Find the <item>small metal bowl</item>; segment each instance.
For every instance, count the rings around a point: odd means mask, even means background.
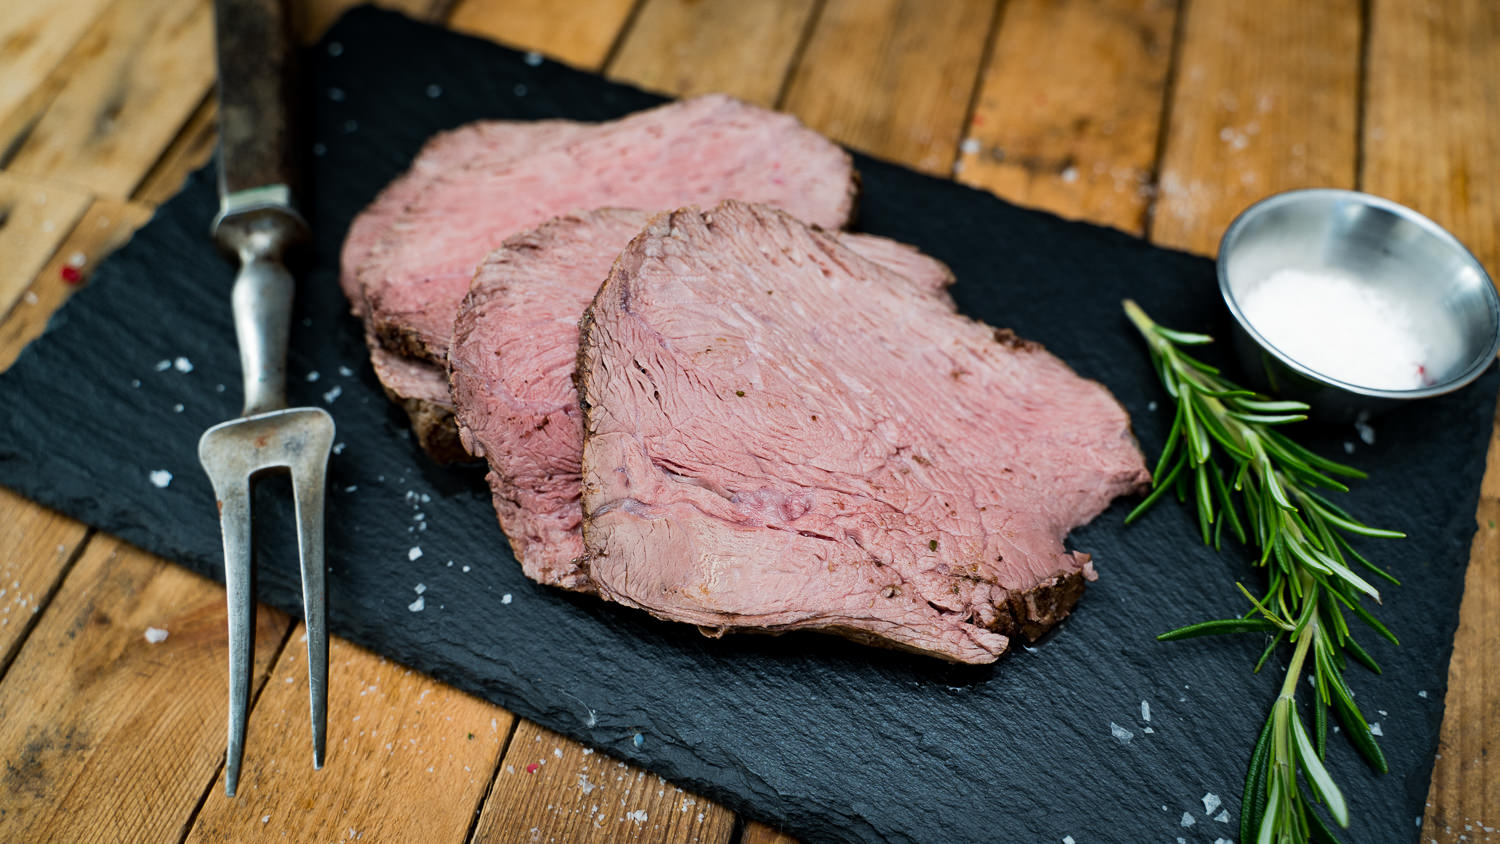
[[[1313,417],[1326,421],[1348,421],[1384,411],[1404,402],[1446,393],[1468,384],[1482,373],[1500,350],[1500,297],[1482,265],[1453,235],[1419,213],[1393,202],[1359,192],[1331,189],[1308,189],[1276,194],[1249,207],[1233,221],[1221,240],[1217,265],[1221,293],[1235,320],[1235,344],[1242,363],[1258,387],[1278,397],[1308,402]],[[1386,389],[1338,380],[1290,357],[1267,340],[1241,310],[1241,302],[1248,291],[1282,269],[1339,273],[1379,291],[1387,301],[1397,303],[1431,355],[1424,363],[1428,384],[1414,389]],[[1319,318],[1335,321],[1340,315],[1331,312]]]

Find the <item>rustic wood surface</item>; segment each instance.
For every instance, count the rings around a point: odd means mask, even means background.
[[[1249,202],[1274,191],[1311,184],[1359,187],[1413,206],[1453,230],[1492,271],[1500,270],[1500,5],[1487,0],[1181,0],[385,0],[384,5],[671,95],[720,90],[793,113],[843,143],[1070,217],[1100,222],[1209,255],[1226,222]],[[333,642],[329,767],[317,773],[309,765],[301,626],[262,607],[246,774],[236,801],[221,798],[226,645],[221,588],[3,491],[0,495],[0,840],[379,840],[791,842],[785,835],[342,641]],[[55,0],[0,4],[0,368],[8,365],[101,257],[120,243],[210,154],[215,139],[210,0]],[[1488,754],[1500,734],[1500,474],[1493,458],[1484,485],[1423,840],[1481,841],[1500,820],[1500,764]],[[314,38],[354,0],[299,0],[303,38]]]

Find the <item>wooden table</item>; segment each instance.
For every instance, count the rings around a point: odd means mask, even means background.
[[[1358,187],[1411,205],[1457,233],[1493,271],[1500,270],[1500,4],[1487,0],[623,0],[393,0],[404,11],[673,95],[719,90],[791,112],[840,142],[1034,206],[1119,227],[1165,245],[1208,253],[1235,212],[1269,192],[1304,186]],[[777,832],[342,641],[333,642],[330,766],[314,773],[309,758],[299,624],[262,607],[246,777],[236,800],[222,797],[226,656],[222,588],[56,514],[0,492],[0,840],[537,840],[778,841]],[[215,139],[210,0],[18,0],[0,3],[0,363],[7,366],[96,261],[128,237],[207,155]],[[1483,841],[1500,820],[1500,760],[1487,757],[1500,735],[1500,479],[1492,459],[1481,504],[1423,839]],[[350,0],[302,0],[302,34],[314,39]],[[147,640],[148,627],[168,631],[162,642]]]

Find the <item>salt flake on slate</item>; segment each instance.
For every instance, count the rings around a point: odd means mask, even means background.
[[[427,588],[424,583],[418,583],[414,588],[415,593],[419,595],[424,594]]]
[[[342,387],[335,385],[332,389],[324,393],[323,396],[325,403],[331,404],[341,396],[342,392]]]
[[[1123,743],[1128,743],[1134,736],[1131,731],[1113,722],[1110,722],[1110,728],[1112,735]]]
[[[425,597],[420,595],[408,606],[409,611],[414,612],[419,612],[423,610],[425,606]]]
[[[1219,796],[1211,792],[1205,794],[1202,798],[1205,814],[1210,816],[1221,804],[1221,800]]]
[[[174,367],[178,372],[185,373],[193,372],[194,367],[189,358],[182,356],[178,356],[173,362]]]
[[[349,377],[354,375],[354,371],[349,367],[341,364],[338,368],[339,374],[343,377]]]
[[[425,92],[426,96],[430,98],[435,99],[442,95],[442,87],[436,84],[430,84],[426,87]]]
[[[145,630],[144,637],[148,643],[156,644],[166,640],[168,636],[168,631],[164,629],[153,627],[149,627]]]
[[[413,546],[408,552],[408,557],[409,561],[414,561],[420,558],[423,553],[419,546]]]
[[[1375,722],[1370,724],[1369,730],[1372,735],[1377,736],[1384,736],[1379,722]]]
[[[1427,698],[1428,694],[1426,690],[1419,690],[1417,694],[1421,698]]]
[[[1067,835],[1062,838],[1062,844],[1075,844],[1075,840],[1071,835]]]
[[[1189,812],[1184,812],[1180,820],[1180,825],[1183,827],[1191,827],[1195,822],[1194,818]]]
[[[173,413],[181,413],[185,410],[185,406],[180,403],[173,405]]]
[[[141,385],[141,381],[138,379],[132,379],[131,386],[138,389]]]
[[[512,595],[509,593],[505,593],[501,599],[501,603],[507,605],[512,602]],[[467,570],[467,567],[464,568]]]
[[[172,361],[168,359],[165,359],[158,362],[155,366],[156,371],[160,372],[168,370],[172,367]]]
[[[346,448],[346,444],[342,442],[334,444],[331,449],[333,454],[337,455],[341,455]]]
[[[1146,722],[1151,721],[1150,707],[1148,701],[1142,700],[1140,704],[1141,719]]]
[[[173,475],[170,471],[163,469],[158,469],[150,472],[149,477],[152,484],[159,488],[164,488],[168,487],[173,479]]]
[[[310,383],[318,381],[321,376],[319,372],[315,370],[306,373],[306,381]]]
[[[1230,823],[1230,815],[1227,809],[1220,812],[1214,819],[1216,822],[1225,823]]]
[[[527,65],[533,67],[540,66],[543,62],[543,58],[542,54],[536,51],[528,51],[525,55],[524,60]]]
[[[461,569],[463,573],[468,573],[471,569],[469,565],[464,565]],[[505,603],[509,603],[508,599]]]

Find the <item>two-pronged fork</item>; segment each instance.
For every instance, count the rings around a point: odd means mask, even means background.
[[[285,374],[294,280],[283,264],[284,250],[306,236],[306,224],[293,207],[293,149],[290,99],[293,53],[286,0],[216,0],[220,114],[220,210],[212,226],[215,241],[238,257],[239,270],[230,295],[244,383],[243,416],[209,428],[199,441],[199,457],[215,489],[224,541],[230,668],[228,734],[225,776],[226,795],[235,795],[243,756],[254,648],[254,609],[250,495],[253,478],[267,471],[289,471],[293,483],[307,639],[314,766],[322,767],[325,748],[328,655],[323,531],[326,466],[335,433],[331,416],[319,407],[286,408]]]

